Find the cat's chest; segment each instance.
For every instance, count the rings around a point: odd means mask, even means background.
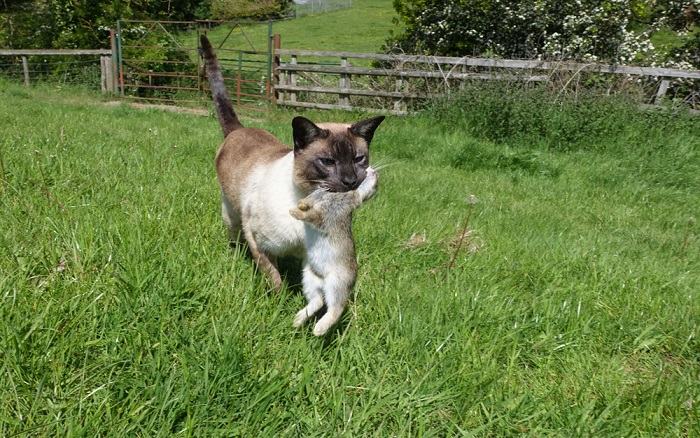
[[[304,224],[290,216],[289,210],[297,205],[298,201],[302,196],[295,187],[293,183],[293,156],[289,155],[270,165],[257,169],[252,172],[242,197],[242,212],[244,225],[250,229],[259,247],[269,254],[278,256],[291,255],[303,257],[304,253]]]

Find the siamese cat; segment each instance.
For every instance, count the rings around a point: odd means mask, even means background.
[[[338,321],[344,310],[356,279],[357,267],[354,243],[352,235],[352,212],[366,200],[372,197],[376,191],[377,177],[376,171],[370,167],[366,172],[366,177],[356,190],[345,192],[330,192],[322,188],[317,189],[308,196],[300,200],[296,208],[290,209],[290,214],[295,218],[305,222],[306,269],[311,272],[304,276],[304,291],[308,304],[296,314],[293,325],[298,328],[310,317],[320,310],[325,303],[327,310],[314,326],[313,335],[322,336]]]
[[[215,108],[225,138],[216,155],[216,172],[221,188],[222,216],[232,239],[237,239],[242,235],[259,270],[267,276],[275,290],[281,286],[281,279],[276,263],[277,256],[292,256],[306,260],[304,223],[292,217],[289,212],[300,200],[319,187],[332,192],[345,192],[356,189],[366,177],[369,164],[369,147],[375,131],[385,117],[379,116],[351,124],[333,123],[316,124],[304,117],[295,117],[292,121],[293,148],[291,149],[267,131],[260,129],[243,127],[233,109],[214,50],[206,36],[201,36],[201,52],[204,59]],[[318,284],[321,280],[306,264],[303,274],[303,284]]]

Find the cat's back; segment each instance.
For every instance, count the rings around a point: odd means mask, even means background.
[[[241,190],[250,175],[255,169],[272,163],[290,152],[289,148],[267,131],[255,128],[242,128],[233,131],[227,136],[217,152],[215,161],[217,176],[223,192],[230,203],[234,205],[240,205]]]
[[[255,128],[242,128],[233,131],[228,135],[219,149],[216,156],[216,166],[219,177],[224,177],[233,172],[244,173],[259,165],[263,165],[280,158],[291,150],[266,130]]]

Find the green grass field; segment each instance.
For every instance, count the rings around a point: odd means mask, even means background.
[[[282,48],[314,50],[327,50],[361,52],[381,52],[381,48],[391,31],[398,32],[401,26],[391,23],[395,14],[391,0],[353,0],[351,8],[274,22],[272,31],[281,35]],[[244,24],[234,30],[226,41],[225,48],[265,51],[267,47],[268,25],[264,24]],[[212,41],[219,42],[225,39],[229,31],[229,26],[212,29],[209,34]],[[192,44],[188,38],[185,44]]]
[[[305,301],[295,286],[272,294],[245,255],[230,250],[219,214],[219,195],[212,162],[221,134],[214,118],[106,106],[88,94],[44,88],[28,90],[3,82],[0,87],[0,436],[455,436],[551,435],[556,436],[698,436],[700,432],[700,323],[698,225],[700,198],[700,119],[668,112],[643,113],[616,101],[498,108],[478,96],[439,104],[422,115],[388,118],[375,135],[373,162],[383,164],[378,196],[357,212],[355,226],[360,269],[354,300],[339,327],[323,340],[291,327],[292,318]],[[271,110],[267,117],[243,118],[246,125],[263,127],[290,142],[292,112]],[[309,112],[314,120],[355,120],[360,115]]]

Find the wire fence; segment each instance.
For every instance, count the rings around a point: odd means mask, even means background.
[[[294,15],[298,17],[308,15],[324,13],[344,9],[352,7],[352,0],[296,0],[294,3]]]
[[[201,21],[195,22],[120,20],[118,24],[117,38],[120,93],[123,98],[136,101],[159,103],[170,103],[183,106],[209,106],[211,101],[205,70],[200,56],[199,37],[206,33],[216,50],[225,82],[236,105],[249,105],[254,106],[267,105],[271,99],[271,22],[266,22],[268,28],[266,33],[252,33],[249,26],[262,23]]]
[[[51,83],[61,85],[68,85],[81,86],[92,89],[100,90],[101,72],[99,55],[84,55],[80,56],[54,56],[50,57],[34,56],[27,56],[24,64],[21,56],[0,56],[0,77],[7,81],[26,83]]]

